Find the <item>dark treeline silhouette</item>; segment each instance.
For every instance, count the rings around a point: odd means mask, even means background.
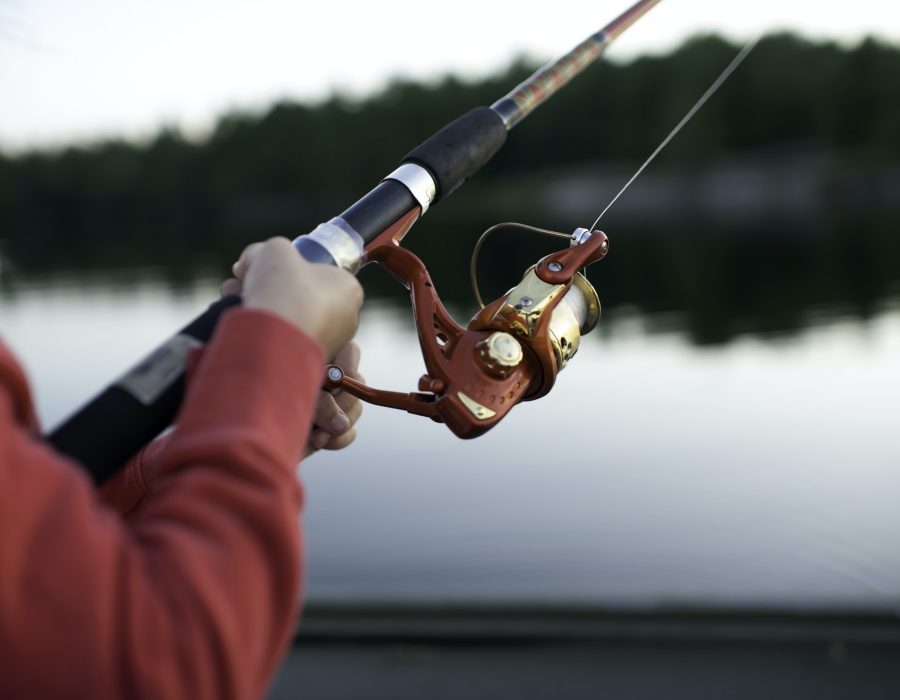
[[[476,105],[492,103],[536,67],[520,60],[502,74],[474,83],[449,77],[430,85],[398,80],[380,93],[359,100],[337,95],[316,105],[279,103],[264,113],[225,115],[206,139],[192,142],[170,128],[143,145],[118,141],[0,158],[0,252],[20,275],[154,264],[188,279],[202,265],[226,266],[246,242],[271,234],[297,235],[344,208],[396,165],[401,156],[444,123]],[[475,235],[494,220],[540,215],[530,193],[503,186],[527,173],[553,174],[589,164],[638,162],[650,152],[734,55],[738,47],[708,35],[691,40],[669,55],[639,58],[626,64],[602,62],[570,85],[513,133],[506,147],[481,175],[428,217],[440,235],[415,237],[414,247],[433,266],[452,296],[464,296],[463,261]],[[766,38],[653,167],[698,170],[726,156],[802,150],[837,153],[842,163],[890,170],[900,159],[900,48],[870,40],[849,48],[784,34]],[[882,246],[868,256],[875,268],[859,270],[860,260],[840,262],[845,212],[811,237],[767,235],[770,257],[763,276],[749,272],[753,245],[746,236],[713,234],[695,237],[690,259],[677,250],[671,222],[614,250],[632,257],[605,261],[607,303],[665,312],[702,309],[702,318],[687,321],[696,339],[715,343],[745,329],[763,331],[792,326],[791,318],[815,303],[851,304],[868,314],[900,278],[899,265],[882,260],[889,253],[897,257],[893,220],[869,212],[863,246]],[[487,265],[500,264],[503,252],[486,250]]]

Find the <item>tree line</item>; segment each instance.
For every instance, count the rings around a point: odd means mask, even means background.
[[[104,268],[151,263],[189,267],[196,261],[233,255],[240,245],[266,234],[298,234],[345,207],[395,166],[401,156],[448,121],[476,105],[492,103],[533,71],[536,65],[520,59],[502,73],[474,82],[450,76],[429,84],[398,79],[379,93],[357,99],[338,94],[318,103],[281,102],[260,113],[225,114],[206,138],[192,141],[171,127],[145,143],[114,141],[0,157],[0,252],[24,270]],[[764,38],[750,57],[660,158],[690,169],[727,154],[801,147],[841,152],[850,160],[878,165],[897,163],[900,149],[900,48],[871,39],[849,47],[782,34]],[[508,175],[588,163],[639,161],[649,153],[739,50],[717,36],[701,36],[687,42],[667,55],[641,57],[626,63],[600,62],[563,90],[512,134],[505,149],[468,188],[489,187]]]
[[[314,104],[281,102],[260,113],[223,115],[207,138],[192,141],[170,127],[144,143],[113,141],[0,157],[0,254],[23,274],[157,265],[187,281],[203,264],[224,270],[244,243],[272,234],[297,235],[338,212],[395,167],[402,155],[449,120],[477,105],[490,104],[530,74],[536,66],[520,59],[502,73],[474,82],[450,76],[429,84],[398,80],[376,94],[356,100],[340,94]],[[872,313],[900,282],[895,220],[875,214],[866,219],[843,214],[813,236],[767,235],[765,251],[758,246],[758,230],[743,236],[717,230],[715,222],[668,221],[654,234],[624,237],[615,243],[616,264],[602,262],[597,283],[609,304],[636,307],[650,314],[684,310],[695,339],[714,343],[742,330],[735,323],[761,331],[788,327],[816,305],[854,306],[862,316]],[[468,303],[465,263],[474,236],[495,218],[530,209],[529,192],[511,202],[510,188],[496,186],[528,172],[552,173],[571,166],[642,161],[739,50],[717,36],[693,38],[668,55],[642,57],[626,63],[601,62],[574,81],[514,131],[502,152],[474,181],[427,219],[440,235],[409,237],[451,302]],[[661,156],[662,167],[698,168],[726,155],[804,148],[838,153],[849,162],[880,168],[897,167],[900,146],[900,48],[870,39],[851,47],[783,34],[764,38],[750,57]],[[485,249],[485,266],[507,264],[506,251]],[[369,293],[392,289],[389,282],[367,280]]]

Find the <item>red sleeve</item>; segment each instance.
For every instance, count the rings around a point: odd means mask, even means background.
[[[150,489],[149,483],[152,479],[164,447],[171,434],[167,433],[152,442],[135,455],[127,464],[98,487],[98,494],[102,501],[123,516],[128,516],[143,502]]]
[[[300,545],[298,515],[301,497],[294,471],[303,451],[325,360],[320,347],[284,321],[265,312],[240,309],[225,314],[191,381],[177,424],[158,454],[151,495],[126,523],[104,504],[81,469],[49,449],[22,424],[16,386],[0,385],[0,686],[9,697],[258,698],[263,694],[292,633],[299,596]]]

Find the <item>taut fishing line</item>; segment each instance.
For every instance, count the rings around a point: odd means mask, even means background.
[[[601,218],[642,173],[656,157],[717,91],[753,50],[761,38],[757,36],[749,41],[723,70],[680,121],[675,126],[606,206],[588,230],[595,230]],[[513,222],[508,222],[489,227],[479,238],[473,250],[470,262],[470,279],[474,296],[480,309],[485,306],[481,297],[476,272],[478,256],[485,239],[496,230],[503,228],[511,228],[544,235],[571,239],[570,235]]]
[[[757,44],[760,38],[758,35],[747,43],[680,121],[650,155],[639,168],[601,212],[590,228],[590,230],[594,230],[602,217],[641,174],[646,168],[665,147],[693,117],[699,110],[721,86],[747,57]]]

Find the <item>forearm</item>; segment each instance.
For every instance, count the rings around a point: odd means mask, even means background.
[[[86,477],[17,427],[7,404],[0,441],[0,656],[4,661],[0,687],[27,695],[98,697],[249,697],[259,695],[292,630],[299,586],[299,487],[293,477],[320,384],[324,357],[317,345],[288,325],[257,312],[235,311],[223,324],[198,366],[176,427],[158,454],[150,494],[127,523],[99,503]],[[41,672],[51,658],[53,673]]]

